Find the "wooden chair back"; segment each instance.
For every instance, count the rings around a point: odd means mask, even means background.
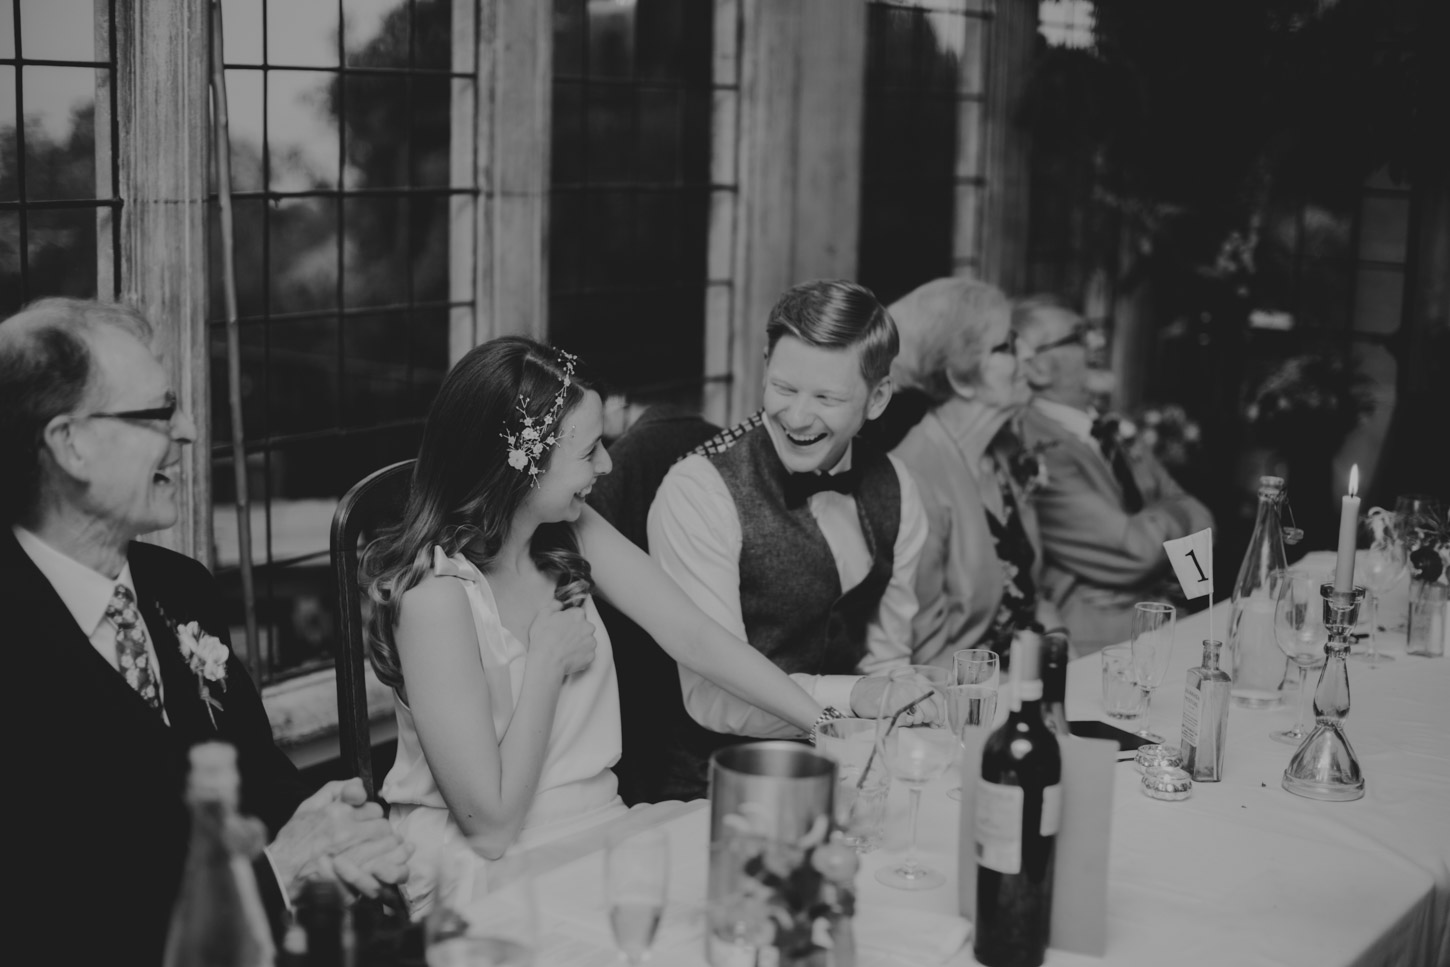
[[[358,579],[360,547],[386,527],[400,521],[408,494],[414,461],[410,459],[376,470],[355,484],[342,498],[334,514],[331,530],[331,561],[338,592],[338,622],[340,650],[336,670],[338,703],[340,755],[344,768],[362,779],[370,798],[376,798],[376,785],[373,774],[365,667],[367,660],[362,603],[364,595]]]

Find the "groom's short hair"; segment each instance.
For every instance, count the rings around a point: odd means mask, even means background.
[[[861,373],[866,382],[873,386],[888,375],[900,344],[896,326],[890,315],[869,289],[856,283],[840,280],[817,280],[799,284],[787,290],[772,308],[767,325],[767,358],[783,336],[790,335],[812,346],[831,349],[859,349]]]
[[[44,429],[55,417],[76,411],[91,386],[96,368],[90,338],[102,325],[120,328],[149,345],[152,333],[150,325],[138,309],[126,304],[67,298],[47,298],[32,303],[0,324],[0,464],[8,468],[0,477],[0,512],[11,525],[34,506],[41,480],[40,454]]]

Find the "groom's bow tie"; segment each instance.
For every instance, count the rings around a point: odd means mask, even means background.
[[[784,488],[786,502],[789,507],[797,507],[805,504],[812,495],[825,491],[831,491],[848,495],[854,494],[859,480],[859,471],[854,467],[836,474],[820,472],[814,473],[792,473],[787,475]]]

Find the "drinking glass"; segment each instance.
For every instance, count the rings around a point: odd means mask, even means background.
[[[933,666],[907,666],[893,671],[884,690],[876,732],[876,752],[892,777],[907,787],[910,798],[910,844],[901,864],[880,869],[875,876],[879,882],[898,889],[921,890],[941,886],[946,880],[941,873],[918,863],[917,832],[921,793],[924,786],[942,776],[957,756],[961,746],[950,728],[946,690],[950,687],[952,674],[949,670]]]
[[[1307,734],[1306,709],[1312,699],[1307,681],[1308,670],[1323,658],[1323,647],[1327,639],[1327,632],[1322,623],[1321,597],[1319,591],[1324,576],[1286,569],[1275,569],[1269,576],[1268,591],[1275,598],[1274,635],[1279,647],[1298,669],[1299,711],[1296,723],[1292,729],[1270,733],[1273,739],[1297,746],[1302,743]]]
[[[1407,546],[1418,546],[1432,539],[1438,531],[1445,516],[1445,508],[1437,498],[1421,494],[1397,496],[1394,512],[1394,517],[1399,529],[1401,540]]]
[[[424,924],[425,956],[428,967],[532,967],[537,941],[537,911],[532,880],[526,857],[506,857],[491,861],[484,860],[465,845],[453,845],[440,850],[438,876],[433,902]]]
[[[1132,622],[1130,647],[1135,678],[1138,685],[1144,692],[1143,712],[1145,723],[1135,734],[1151,743],[1162,743],[1165,738],[1147,728],[1147,720],[1151,714],[1151,696],[1153,691],[1163,683],[1172,657],[1176,630],[1176,610],[1173,605],[1161,602],[1139,602],[1135,606]]]
[[[948,689],[948,718],[953,733],[964,746],[967,729],[991,729],[995,718],[1000,680],[999,656],[989,649],[962,649],[953,654],[953,683]],[[963,787],[959,784],[946,793],[951,800],[960,801]]]
[[[1375,507],[1365,516],[1371,539],[1357,575],[1367,591],[1370,605],[1369,626],[1370,647],[1367,652],[1351,653],[1351,658],[1364,661],[1372,668],[1383,662],[1394,662],[1394,656],[1378,654],[1379,606],[1381,595],[1391,590],[1407,571],[1408,553],[1394,515]]]
[[[1144,712],[1144,693],[1137,683],[1131,648],[1127,643],[1104,647],[1100,652],[1102,672],[1103,706],[1104,712],[1110,719],[1131,720],[1139,718]]]
[[[882,840],[890,780],[885,764],[874,753],[877,722],[871,718],[843,718],[822,723],[817,732],[816,750],[837,762],[837,785],[834,801],[835,819],[843,842],[862,854],[877,848]]]
[[[637,831],[613,831],[607,837],[605,861],[605,884],[612,932],[625,960],[635,967],[646,961],[663,913],[667,894],[670,859],[668,835],[661,829],[654,828]]]

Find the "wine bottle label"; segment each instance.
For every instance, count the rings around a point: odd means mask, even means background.
[[[1020,787],[993,783],[979,778],[976,795],[975,855],[978,863],[1003,874],[1018,874],[1021,870],[1021,839],[1023,816],[1024,792]]]
[[[1186,689],[1183,707],[1181,741],[1184,746],[1198,746],[1198,734],[1201,693],[1199,689],[1190,687]]]
[[[1039,830],[1040,836],[1055,836],[1060,829],[1062,812],[1062,793],[1060,785],[1044,787],[1041,819]]]

